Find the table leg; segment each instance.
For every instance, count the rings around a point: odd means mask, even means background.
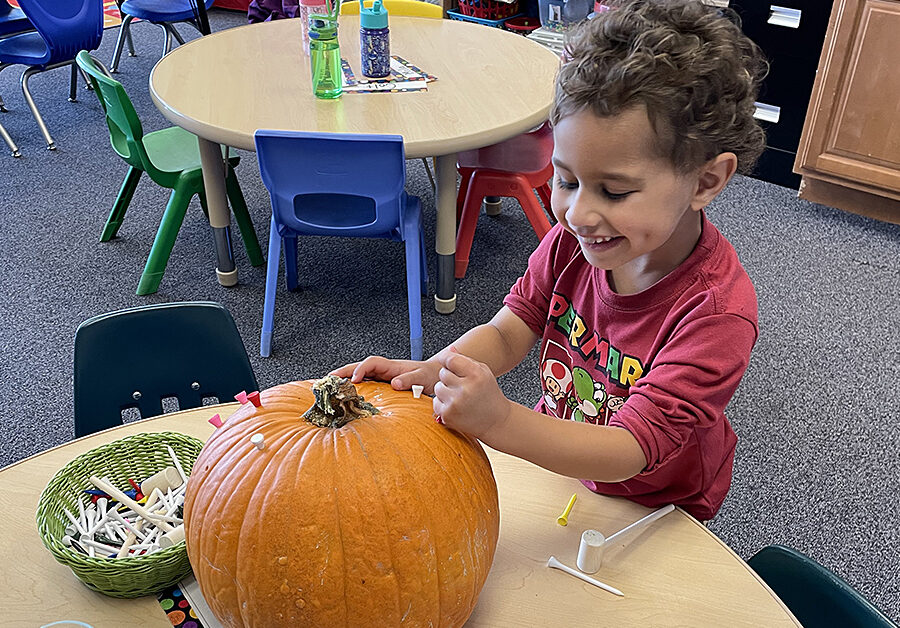
[[[456,183],[457,170],[456,170],[457,154],[434,157],[436,187],[436,231],[437,287],[435,297],[435,308],[438,313],[449,314],[455,311],[456,305],[455,282],[456,201],[457,188]]]
[[[219,144],[198,137],[204,184],[206,192],[210,224],[213,231],[216,256],[216,272],[219,283],[224,286],[235,286],[238,280],[237,271],[234,261],[230,231],[230,212],[226,197],[225,176],[225,169],[222,148]]]

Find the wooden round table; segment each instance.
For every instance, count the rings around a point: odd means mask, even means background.
[[[490,628],[501,626],[664,626],[795,627],[800,626],[779,599],[739,557],[700,523],[679,509],[634,535],[628,544],[609,550],[596,577],[626,594],[620,598],[546,566],[550,555],[574,567],[581,534],[586,529],[597,529],[607,537],[651,511],[626,500],[593,494],[577,481],[547,471],[513,456],[487,449],[499,489],[501,520],[499,543],[490,574],[467,626]],[[97,446],[140,432],[178,431],[206,440],[214,429],[207,421],[215,412],[225,418],[239,406],[234,403],[174,413],[118,427],[57,447],[0,470],[0,561],[4,566],[0,580],[4,591],[3,626],[29,628],[65,619],[83,621],[96,628],[134,626],[163,628],[171,625],[155,597],[126,600],[110,598],[88,589],[44,548],[37,533],[35,514],[40,493],[54,474],[74,457]],[[565,528],[556,522],[572,493],[579,495]]]
[[[181,46],[159,61],[150,75],[150,91],[154,102],[167,119],[198,136],[212,224],[216,234],[218,275],[222,283],[229,286],[237,281],[228,235],[229,222],[220,144],[255,151],[253,132],[262,129],[403,135],[407,158],[435,157],[437,222],[436,231],[437,272],[436,309],[447,314],[455,308],[454,263],[455,246],[456,152],[492,145],[532,129],[547,119],[559,59],[554,53],[533,41],[503,30],[460,21],[392,16],[390,20],[391,52],[437,77],[425,92],[348,94],[334,101],[316,99],[312,94],[309,58],[302,50],[299,20],[284,20],[250,25],[222,31]],[[359,75],[359,16],[348,15],[339,17],[339,37],[342,56]]]

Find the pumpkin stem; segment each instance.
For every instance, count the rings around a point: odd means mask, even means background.
[[[306,420],[320,427],[340,428],[351,421],[356,419],[378,414],[379,410],[358,394],[355,387],[348,379],[329,375],[314,382],[312,389],[315,397],[315,403],[302,415]]]

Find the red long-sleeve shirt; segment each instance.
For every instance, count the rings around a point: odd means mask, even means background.
[[[690,256],[671,273],[641,293],[620,296],[611,289],[606,272],[591,266],[582,255],[576,239],[557,224],[530,257],[527,272],[516,282],[503,302],[541,338],[540,371],[543,395],[535,410],[560,418],[621,427],[630,431],[643,449],[648,465],[639,475],[619,483],[604,483],[582,480],[594,492],[623,496],[651,508],[674,502],[700,520],[708,520],[718,511],[729,489],[737,437],[723,412],[745,370],[758,333],[756,293],[731,244],[704,216],[701,238]]]

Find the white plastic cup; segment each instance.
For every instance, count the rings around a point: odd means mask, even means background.
[[[596,530],[589,529],[584,531],[582,535],[578,552],[576,563],[577,567],[584,573],[596,573],[602,565],[604,548],[605,548],[606,540],[603,534]]]

